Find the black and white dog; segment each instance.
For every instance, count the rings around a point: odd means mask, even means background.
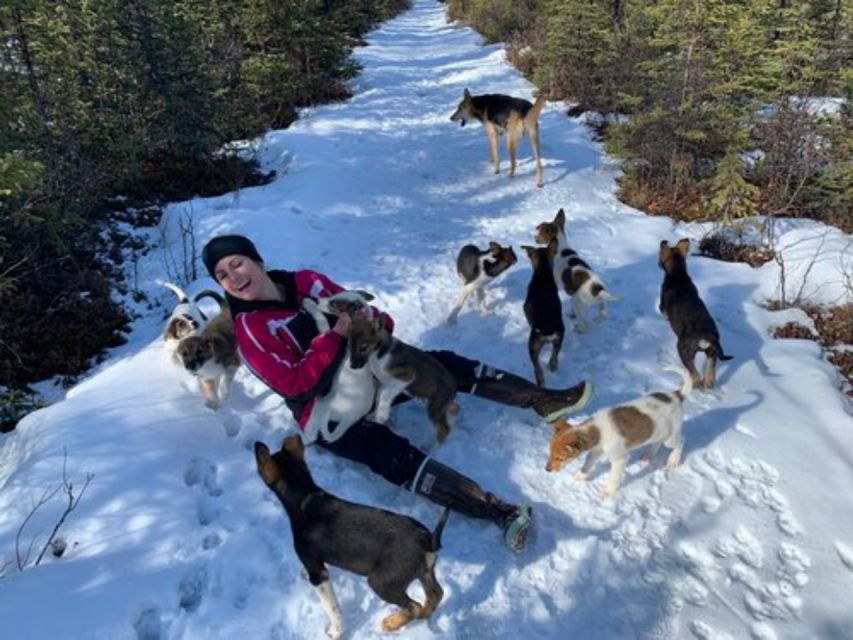
[[[475,245],[467,245],[462,248],[457,258],[457,272],[463,283],[463,288],[459,300],[447,319],[448,323],[455,324],[459,314],[468,296],[476,290],[481,312],[486,310],[485,295],[485,287],[492,282],[495,278],[517,262],[517,258],[511,246],[503,247],[496,242],[490,242],[488,250],[481,250]]]
[[[550,371],[557,371],[559,363],[559,355],[566,330],[562,318],[562,310],[557,286],[552,276],[547,249],[542,247],[521,246],[527,253],[532,265],[533,271],[523,308],[526,318],[531,329],[528,342],[529,355],[534,369],[536,384],[544,387],[544,376],[539,360],[542,347],[547,343],[553,344],[548,366]]]

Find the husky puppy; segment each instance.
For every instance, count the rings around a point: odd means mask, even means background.
[[[177,345],[176,355],[187,371],[199,379],[200,389],[208,407],[218,409],[228,396],[233,378],[240,364],[231,314],[227,304],[223,303],[220,313],[205,326],[200,332],[183,338]]]
[[[572,313],[578,323],[577,330],[583,331],[589,328],[586,309],[598,303],[599,309],[599,321],[607,316],[606,302],[620,299],[607,291],[601,279],[577,253],[568,246],[565,231],[565,210],[560,209],[552,222],[544,222],[538,225],[535,239],[537,243],[547,245],[555,281],[562,286],[571,299]]]
[[[647,458],[650,462],[663,443],[671,449],[666,466],[670,471],[679,465],[683,448],[682,426],[683,420],[683,401],[692,391],[692,376],[682,368],[667,368],[681,374],[683,382],[681,389],[671,392],[656,392],[621,405],[600,410],[579,426],[574,427],[564,420],[557,421],[550,445],[550,456],[545,470],[552,472],[559,471],[562,466],[580,456],[586,450],[588,454],[582,468],[574,477],[583,482],[595,463],[602,455],[606,455],[611,463],[610,476],[602,494],[603,499],[612,497],[619,487],[630,451],[649,444],[654,446]]]
[[[439,361],[430,355],[393,337],[383,324],[360,314],[353,318],[350,335],[350,364],[355,369],[368,368],[379,382],[380,386],[374,420],[382,424],[388,420],[392,403],[399,394],[404,392],[411,396],[424,399],[427,405],[427,412],[437,431],[437,439],[440,444],[444,442],[459,411],[455,398],[457,387],[455,379]]]
[[[167,282],[160,283],[174,292],[179,300],[171,314],[164,330],[163,337],[169,348],[174,349],[180,340],[201,330],[207,322],[207,318],[195,302],[178,286]]]
[[[336,441],[354,424],[369,413],[375,402],[377,387],[377,381],[367,368],[357,369],[352,367],[348,356],[340,364],[333,378],[330,392],[316,399],[310,417],[303,430],[302,437],[306,444],[313,442],[320,435],[329,443]],[[351,290],[342,292],[316,301],[310,298],[304,299],[302,306],[305,311],[312,315],[320,333],[329,331],[330,325],[327,314],[334,316],[347,311],[354,318],[370,309],[368,303],[374,297],[367,292]],[[336,423],[334,429],[330,426],[330,422]]]
[[[481,311],[485,311],[485,287],[491,283],[495,278],[517,262],[517,258],[511,246],[503,247],[496,242],[490,242],[488,250],[482,250],[474,245],[466,245],[460,251],[457,258],[457,272],[463,283],[463,290],[457,303],[451,312],[447,320],[448,324],[455,324],[458,316],[467,298],[472,292],[476,291]]]
[[[565,328],[562,317],[562,310],[557,287],[552,276],[546,249],[541,247],[521,246],[527,253],[532,265],[533,271],[523,308],[527,320],[531,330],[528,341],[528,351],[534,370],[534,374],[537,385],[544,386],[544,375],[540,362],[540,353],[545,343],[551,343],[552,349],[548,365],[550,371],[557,371],[559,364],[559,356],[565,332]]]

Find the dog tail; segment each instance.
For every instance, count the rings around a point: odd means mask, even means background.
[[[693,381],[689,372],[684,367],[668,366],[663,368],[665,370],[674,372],[680,374],[682,378],[682,387],[674,393],[682,400],[689,396],[693,389]]]
[[[432,551],[437,552],[441,547],[441,536],[446,523],[450,514],[450,508],[446,507],[432,535]]]
[[[545,104],[546,100],[546,95],[544,91],[539,94],[534,103],[532,107],[528,113],[525,119],[536,121],[538,121],[541,112]]]
[[[734,356],[726,355],[719,341],[720,340],[716,340],[712,346],[713,356],[722,361],[726,361],[730,360],[734,358]]]
[[[226,305],[225,301],[222,295],[212,290],[206,289],[194,295],[193,302],[196,303],[205,298],[210,298],[216,301],[219,306],[220,310]]]
[[[162,285],[168,288],[174,292],[179,299],[179,304],[187,304],[190,302],[187,294],[178,286],[168,282],[161,282]]]
[[[594,299],[599,302],[604,301],[618,301],[622,299],[621,296],[615,295],[611,293],[603,287],[594,294]]]

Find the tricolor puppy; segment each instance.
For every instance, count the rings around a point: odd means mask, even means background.
[[[344,357],[334,375],[329,391],[324,395],[315,399],[309,419],[301,435],[306,443],[311,443],[321,435],[325,441],[331,443],[343,436],[347,429],[369,413],[374,406],[378,383],[368,368],[357,369],[352,367],[348,357]],[[328,332],[330,328],[329,319],[346,312],[353,318],[365,314],[372,314],[372,309],[368,303],[375,298],[365,291],[349,290],[315,301],[309,297],[303,300],[303,310],[312,316],[320,333]]]
[[[599,321],[607,316],[606,301],[619,299],[607,291],[600,277],[594,273],[589,265],[578,256],[577,252],[568,246],[565,230],[565,210],[560,209],[552,222],[544,222],[538,225],[535,241],[547,246],[555,281],[560,284],[571,298],[573,316],[578,323],[577,330],[583,331],[589,328],[586,309],[594,304],[599,304]]]
[[[175,293],[179,301],[173,310],[165,327],[163,337],[169,347],[174,349],[180,340],[201,330],[207,322],[207,318],[194,300],[190,300],[187,294],[179,287],[171,283],[163,282],[163,286],[167,287]]]
[[[550,442],[550,456],[545,470],[552,472],[558,471],[567,463],[588,452],[582,468],[574,477],[583,482],[595,463],[602,455],[606,455],[611,465],[610,475],[602,494],[602,498],[610,498],[615,494],[620,484],[630,451],[646,445],[654,445],[647,458],[650,462],[663,443],[671,450],[666,465],[671,471],[680,463],[683,447],[682,429],[683,417],[682,403],[692,390],[692,380],[688,372],[680,368],[667,368],[681,373],[684,382],[681,389],[670,393],[656,392],[619,406],[603,409],[575,428],[563,419],[555,422],[555,431]]]
[[[176,354],[185,368],[199,379],[200,388],[208,407],[215,409],[219,408],[228,396],[231,383],[240,364],[231,314],[224,300],[220,313],[214,318],[198,333],[185,337],[178,343]]]
[[[721,345],[716,323],[699,295],[698,291],[687,272],[686,259],[689,252],[689,239],[681,239],[673,250],[665,240],[660,244],[659,265],[665,274],[661,290],[659,309],[668,320],[677,338],[677,348],[681,361],[690,373],[696,385],[703,384],[705,388],[712,389],[715,383],[716,360],[729,360],[733,357],[725,354]],[[695,366],[695,357],[700,350],[706,354],[704,380],[699,374]]]
[[[343,635],[343,616],[329,576],[327,564],[367,577],[368,586],[384,601],[397,605],[401,609],[382,619],[382,630],[388,632],[398,630],[412,620],[429,618],[442,599],[443,591],[435,576],[436,555],[441,546],[441,535],[450,511],[445,509],[433,533],[413,518],[383,510],[342,500],[326,492],[315,483],[305,462],[303,444],[298,436],[290,436],[284,440],[281,451],[271,455],[266,444],[255,442],[255,454],[258,474],[283,505],[290,522],[294,549],[319,597],[330,622],[326,633],[335,640]],[[426,597],[424,605],[412,600],[406,590],[416,578],[422,584]]]
[[[536,187],[541,188],[544,183],[540,156],[539,129],[539,117],[545,102],[544,93],[538,96],[535,103],[522,99],[500,94],[487,94],[474,96],[465,88],[463,97],[450,119],[464,126],[468,121],[478,120],[483,124],[489,140],[495,175],[500,172],[498,145],[500,136],[506,132],[511,166],[509,176],[514,177],[516,168],[516,150],[522,137],[527,134],[533,148],[536,170]]]
[[[557,371],[559,363],[559,355],[566,330],[562,318],[562,310],[558,292],[551,270],[546,249],[541,247],[521,246],[527,253],[533,268],[533,273],[527,291],[524,307],[525,316],[531,329],[528,342],[529,355],[533,365],[537,385],[544,386],[544,375],[539,360],[541,349],[547,343],[553,344],[548,366],[550,371]]]
[[[448,323],[455,324],[458,316],[468,296],[476,290],[481,312],[486,312],[485,295],[485,287],[491,283],[495,278],[517,262],[517,258],[511,246],[503,247],[496,242],[490,242],[488,250],[482,250],[474,245],[467,245],[462,248],[457,258],[457,272],[463,283],[463,289],[458,301],[448,318]]]
[[[443,443],[449,434],[453,422],[459,411],[459,407],[455,400],[457,385],[455,379],[439,361],[429,354],[393,337],[383,323],[360,314],[353,317],[350,333],[350,364],[355,369],[368,368],[379,382],[380,386],[375,415],[376,422],[385,423],[388,419],[393,400],[401,393],[425,400],[428,414],[436,428],[438,442]]]

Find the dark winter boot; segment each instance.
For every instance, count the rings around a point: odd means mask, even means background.
[[[533,409],[545,422],[552,422],[564,415],[582,410],[593,396],[593,383],[584,381],[572,387],[554,390],[541,387],[517,375],[482,364],[477,373],[476,381],[471,389],[471,393],[503,404]]]
[[[413,491],[420,494],[441,505],[473,518],[492,520],[502,529],[505,542],[513,551],[519,551],[524,548],[531,523],[532,511],[529,507],[508,504],[490,493],[485,491],[473,480],[434,460],[427,458],[421,467],[413,482]]]

